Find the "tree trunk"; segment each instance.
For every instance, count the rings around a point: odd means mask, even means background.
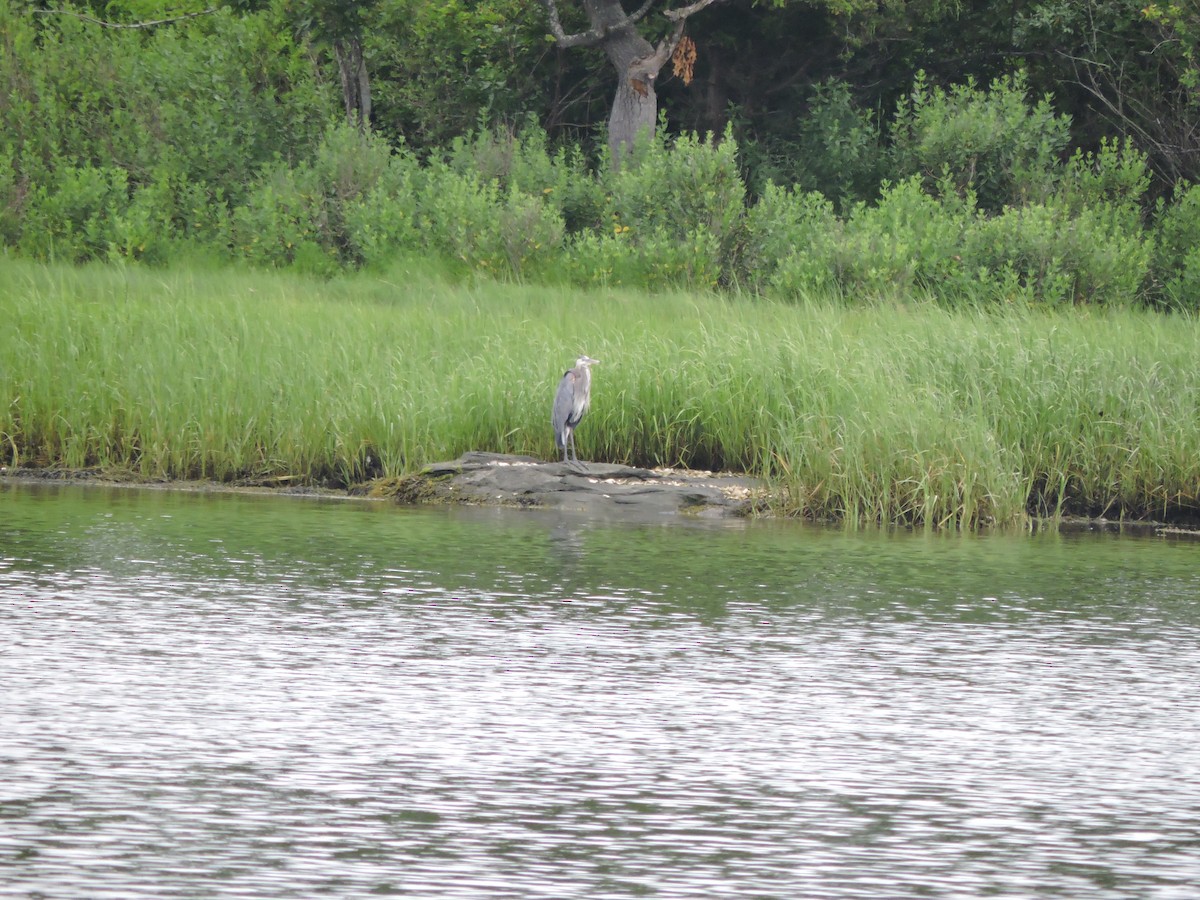
[[[632,14],[627,14],[620,0],[582,0],[590,27],[589,31],[571,35],[566,34],[560,20],[556,0],[541,0],[548,13],[551,30],[560,48],[597,45],[602,48],[616,71],[618,82],[609,121],[609,143],[614,167],[629,155],[637,141],[652,136],[657,122],[657,99],[655,84],[658,73],[672,55],[683,34],[685,19],[708,6],[716,0],[695,0],[689,5],[662,13],[673,25],[669,33],[655,47],[638,32],[636,25],[653,5],[653,0],[647,0]]]
[[[348,124],[357,124],[360,131],[365,131],[370,127],[371,101],[369,79],[362,51],[361,41],[358,37],[334,39],[333,44],[334,53],[338,64],[343,93],[343,102]]]
[[[638,62],[654,58],[654,48],[628,19],[619,0],[585,0],[584,5],[590,24],[594,30],[606,33],[601,46],[617,74],[618,81],[608,127],[609,145],[614,165],[630,154],[639,135],[644,139],[653,135],[657,120],[657,97],[654,84],[658,68],[649,73],[645,66],[637,67]]]
[[[614,164],[631,154],[636,142],[646,140],[653,136],[657,122],[657,100],[653,76],[639,78],[627,68],[626,74],[618,83],[608,125],[608,141]]]

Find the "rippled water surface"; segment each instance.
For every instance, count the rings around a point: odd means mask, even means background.
[[[852,535],[790,523],[622,525],[530,513],[397,507],[302,499],[0,484],[0,896],[50,898],[361,897],[373,894],[458,898],[782,897],[787,898],[987,897],[1196,898],[1200,893],[1200,543],[1156,537]]]

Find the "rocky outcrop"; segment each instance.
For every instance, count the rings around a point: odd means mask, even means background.
[[[648,469],[601,463],[550,463],[526,456],[470,452],[456,460],[429,465],[417,474],[377,483],[373,492],[408,502],[442,502],[548,508],[598,513],[617,513],[641,518],[680,514],[708,517],[744,516],[766,507],[766,492],[760,483],[747,476],[669,469]]]

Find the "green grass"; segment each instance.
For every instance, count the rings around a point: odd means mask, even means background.
[[[1167,518],[1200,515],[1200,327],[1193,319],[1129,310],[947,310],[931,304],[777,304],[749,298],[562,289],[481,282],[454,284],[414,269],[327,282],[264,272],[157,270],[96,265],[80,269],[5,260],[0,278],[0,465],[128,468],[145,477],[229,480],[291,476],[303,481],[347,484],[374,474],[395,475],[474,449],[556,456],[548,421],[551,397],[563,370],[583,351],[604,361],[594,372],[592,413],[577,432],[581,456],[615,462],[741,470],[769,477],[783,493],[788,512],[860,522],[896,522],[968,527],[1064,513]]]

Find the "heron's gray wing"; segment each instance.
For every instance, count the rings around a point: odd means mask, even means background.
[[[589,369],[585,366],[572,370],[575,375],[572,394],[572,409],[568,422],[573,427],[579,423],[588,410],[590,403],[590,396],[591,374]]]
[[[561,449],[565,444],[567,425],[572,425],[579,420],[572,421],[572,414],[575,403],[575,397],[576,373],[572,370],[567,370],[559,384],[554,400],[551,421],[555,434],[556,443]]]

